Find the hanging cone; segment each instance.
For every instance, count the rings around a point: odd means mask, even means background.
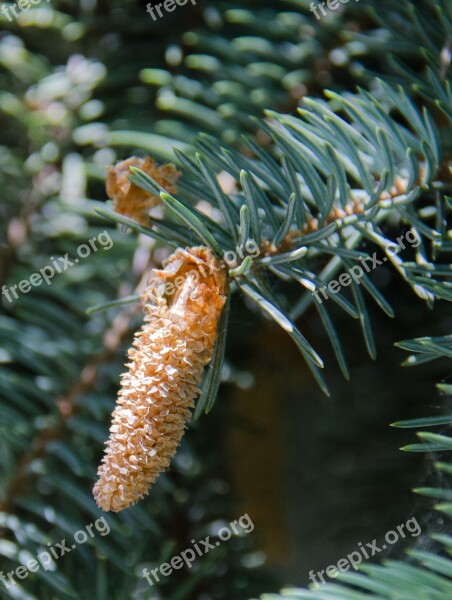
[[[99,479],[92,490],[97,504],[102,510],[118,512],[130,506],[147,494],[150,486],[162,471],[168,468],[182,437],[198,394],[204,367],[210,362],[216,338],[218,321],[225,303],[227,283],[225,265],[215,258],[208,248],[198,247],[185,250],[178,249],[166,261],[162,270],[154,270],[141,297],[144,307],[145,323],[137,334],[128,354],[130,361],[127,372],[123,376],[104,457],[98,471]]]

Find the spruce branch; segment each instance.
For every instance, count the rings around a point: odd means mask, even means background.
[[[421,277],[427,244],[433,242],[438,249],[446,242],[447,233],[444,227],[444,216],[449,208],[446,199],[439,194],[428,210],[418,211],[418,199],[437,189],[436,177],[441,163],[440,139],[435,125],[427,109],[420,110],[400,87],[395,90],[381,80],[378,89],[386,92],[385,100],[379,92],[374,96],[362,89],[355,95],[327,94],[327,102],[306,98],[299,118],[268,111],[269,120],[261,125],[275,143],[271,151],[259,148],[251,138],[246,140],[255,157],[244,156],[209,135],[201,135],[196,142],[198,149],[195,161],[178,151],[177,157],[188,169],[180,181],[187,193],[170,196],[148,175],[134,168],[130,180],[150,193],[158,193],[174,214],[190,228],[191,232],[220,258],[237,246],[243,246],[249,235],[258,246],[258,256],[230,265],[229,275],[239,283],[238,288],[256,301],[256,305],[291,333],[318,377],[318,358],[310,345],[290,322],[286,309],[279,308],[279,301],[262,282],[267,278],[298,282],[309,290],[289,312],[298,317],[314,300],[312,292],[328,283],[338,272],[352,269],[355,261],[365,258],[361,243],[366,239],[386,254],[389,261],[420,297],[430,302],[437,298],[449,298],[448,283]],[[328,295],[360,322],[369,353],[374,357],[376,350],[363,293],[364,289],[387,315],[393,316],[393,310],[368,276],[364,274],[360,285],[352,281],[350,299],[341,293]],[[412,264],[393,252],[394,241],[385,234],[385,224],[395,219],[409,230],[418,242],[416,251],[420,272],[416,273]],[[327,307],[321,310],[322,320],[344,372],[345,363]],[[217,222],[197,208],[200,193],[222,217]],[[228,193],[219,186],[218,174],[222,169],[235,179],[235,191]],[[437,275],[448,273],[438,265]]]

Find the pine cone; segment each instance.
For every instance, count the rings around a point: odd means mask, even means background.
[[[168,468],[181,439],[199,391],[203,370],[211,358],[217,333],[217,326],[226,298],[227,279],[224,265],[214,257],[208,248],[198,247],[184,250],[178,249],[166,261],[162,270],[154,270],[141,297],[144,306],[145,322],[140,331],[136,333],[133,345],[128,354],[130,361],[127,372],[123,375],[105,455],[98,471],[99,479],[92,490],[98,506],[104,510],[118,512],[130,506],[147,494],[150,486],[162,471]]]

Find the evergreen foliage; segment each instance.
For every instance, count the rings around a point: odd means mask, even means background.
[[[127,346],[140,321],[134,292],[158,250],[204,244],[221,258],[255,240],[260,254],[247,250],[229,269],[231,292],[288,332],[324,393],[330,393],[323,360],[305,332],[300,317],[315,308],[343,375],[350,376],[340,329],[336,326],[337,308],[359,322],[370,357],[377,353],[368,307],[369,300],[392,318],[395,312],[367,271],[336,294],[327,284],[373,256],[386,261],[413,292],[413,301],[431,306],[451,299],[449,226],[452,95],[450,85],[452,14],[448,0],[354,1],[317,24],[305,0],[230,3],[207,2],[186,17],[175,13],[155,24],[144,19],[145,4],[136,2],[82,3],[58,1],[34,8],[11,23],[1,16],[5,31],[0,38],[0,87],[1,285],[12,286],[78,247],[105,230],[114,245],[107,251],[101,248],[84,261],[10,303],[3,297],[0,321],[0,479],[1,570],[7,572],[100,516],[90,494]],[[140,572],[167,560],[177,550],[215,530],[219,519],[235,516],[227,490],[224,456],[212,450],[221,431],[219,421],[207,421],[223,409],[218,401],[213,412],[194,424],[196,436],[185,439],[171,472],[163,476],[147,501],[108,520],[111,534],[91,540],[48,572],[41,569],[7,591],[0,583],[0,597],[25,600],[55,598],[149,598],[150,591]],[[403,559],[362,565],[359,573],[341,573],[337,583],[317,590],[290,589],[261,598],[446,600],[452,596],[451,536],[435,531]],[[254,550],[244,537],[223,546],[187,578],[175,573],[159,588],[163,598],[254,598],[276,586],[264,570],[245,568]],[[161,197],[165,210],[148,228],[118,215],[101,201],[106,166],[130,151],[173,161],[182,172],[177,194],[169,195],[145,173],[135,168],[129,177],[137,186]],[[448,518],[452,514],[449,415],[396,422],[394,427],[418,429],[419,440],[402,450],[434,454],[438,485],[414,490],[436,501],[433,509]],[[212,411],[220,383],[228,327],[229,303],[194,416]],[[397,345],[411,354],[404,364],[417,367],[433,359],[451,357],[451,336],[403,341]],[[402,253],[392,251],[409,230],[415,242]],[[452,386],[440,382],[438,392],[449,398]],[[126,235],[126,228],[144,236]],[[219,183],[227,173],[228,187]]]

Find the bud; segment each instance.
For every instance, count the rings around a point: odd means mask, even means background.
[[[138,223],[145,226],[149,226],[149,213],[150,209],[160,204],[161,200],[159,196],[153,195],[137,186],[129,180],[127,176],[130,172],[130,167],[138,167],[150,176],[168,192],[172,194],[177,192],[176,182],[180,175],[173,164],[168,164],[158,167],[150,157],[141,158],[137,157],[131,157],[109,168],[107,177],[106,186],[107,195],[114,200],[113,207],[116,212],[134,220]]]

